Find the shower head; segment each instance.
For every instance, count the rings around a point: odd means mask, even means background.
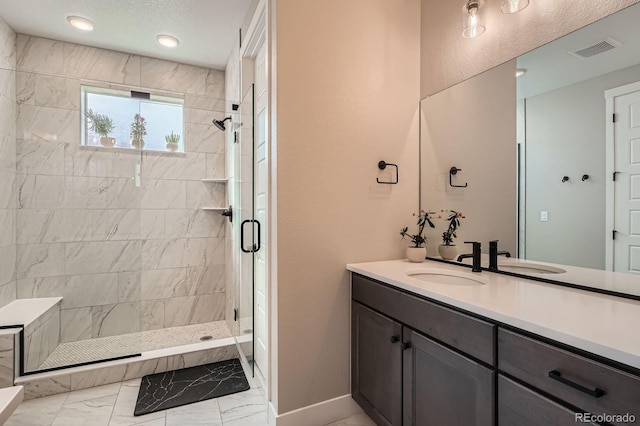
[[[220,120],[214,119],[212,122],[216,127],[222,131],[226,131],[225,124],[224,124],[227,120],[231,120],[233,118],[230,116],[222,120]]]

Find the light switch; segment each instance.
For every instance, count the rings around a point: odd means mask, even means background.
[[[548,220],[548,211],[541,211],[540,214],[540,221],[543,222],[547,222]]]

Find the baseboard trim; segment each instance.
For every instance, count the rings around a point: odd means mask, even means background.
[[[364,412],[352,398],[350,394],[342,396],[311,405],[294,410],[278,415],[270,402],[269,407],[269,425],[274,426],[322,426]]]

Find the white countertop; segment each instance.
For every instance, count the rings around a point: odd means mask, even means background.
[[[450,305],[569,345],[619,362],[640,369],[640,334],[637,330],[637,325],[640,320],[640,301],[631,300],[514,277],[485,271],[477,273],[486,284],[457,286],[459,285],[437,283],[438,278],[434,277],[427,282],[406,275],[407,270],[421,268],[448,270],[472,274],[468,268],[428,260],[422,263],[411,263],[405,259],[388,261],[353,264],[347,264],[347,270],[387,283],[391,285]]]
[[[0,389],[0,425],[4,425],[11,415],[16,409],[24,399],[24,391],[23,386],[13,386],[9,387]]]
[[[640,274],[616,272],[566,265],[513,258],[508,258],[501,256],[498,259],[499,265],[504,262],[512,264],[538,265],[549,266],[563,270],[563,273],[551,274],[547,274],[529,273],[533,277],[537,277],[593,288],[637,296],[640,296]],[[487,267],[489,263],[489,259],[487,254],[482,254],[482,266]],[[472,261],[469,257],[461,262],[470,265]],[[527,275],[527,272],[518,272],[518,273]]]

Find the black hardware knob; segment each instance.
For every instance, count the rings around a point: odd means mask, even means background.
[[[584,174],[582,177],[582,181],[588,180],[589,179],[589,175],[588,174]]]
[[[569,177],[568,176],[564,176],[562,179],[562,183],[564,183],[568,181],[569,181]]]
[[[233,210],[231,204],[228,209],[222,211],[221,214],[223,216],[228,217],[228,218],[231,223],[233,219]]]
[[[395,343],[399,341],[400,340],[399,336],[394,336],[396,335],[392,336],[391,335],[390,341],[391,343]]]
[[[408,349],[412,346],[410,341],[406,341],[408,342],[404,342],[401,344],[401,348],[403,351]]]

